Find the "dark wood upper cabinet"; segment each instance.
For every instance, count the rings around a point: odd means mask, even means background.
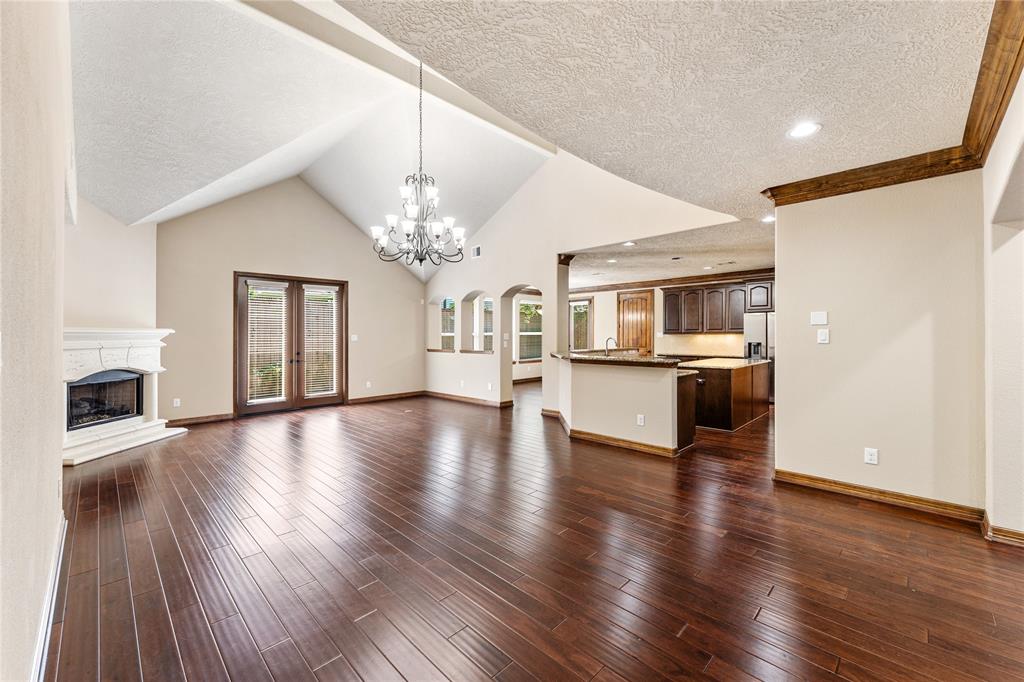
[[[664,311],[663,322],[663,333],[679,333],[682,331],[681,324],[681,292],[678,290],[664,290],[664,296],[663,307]]]
[[[681,309],[681,329],[682,333],[696,333],[704,330],[703,310],[704,306],[704,291],[701,289],[682,290]]]
[[[768,281],[764,282],[752,282],[746,284],[746,297],[747,295],[746,308],[746,312],[768,312],[774,310],[773,282]]]
[[[704,332],[722,332],[726,331],[726,288],[709,288],[704,290]]]
[[[773,281],[759,281],[747,283],[738,282],[700,288],[663,288],[663,332],[667,334],[692,333],[742,333],[744,329],[744,313],[774,311]]]
[[[742,332],[744,329],[744,314],[747,308],[747,293],[745,285],[731,286],[727,291],[726,298],[725,331],[730,332]]]

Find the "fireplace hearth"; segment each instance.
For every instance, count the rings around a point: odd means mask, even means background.
[[[143,393],[143,374],[126,370],[110,370],[92,374],[68,385],[67,427],[68,431],[89,427],[142,415]]]

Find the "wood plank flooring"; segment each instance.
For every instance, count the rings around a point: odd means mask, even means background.
[[[699,430],[697,445],[676,461],[569,441],[556,421],[541,418],[539,384],[517,385],[515,409],[502,410],[424,398],[271,415],[193,427],[187,435],[65,470],[64,504],[69,524],[46,673],[47,679],[260,680],[596,680],[728,679],[991,680],[1024,679],[1024,550],[985,543],[975,527],[864,501],[771,483],[772,422],[766,417],[733,434]]]

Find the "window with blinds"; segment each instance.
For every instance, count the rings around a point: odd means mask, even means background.
[[[445,298],[442,302],[440,311],[441,317],[441,348],[444,350],[454,350],[455,346],[455,302],[453,298]]]
[[[493,311],[494,303],[493,299],[485,298],[482,304],[482,308],[483,318],[482,323],[483,345],[482,349],[486,351],[493,351]]]
[[[592,348],[592,326],[590,317],[591,311],[591,305],[589,301],[570,301],[570,350]]]
[[[248,344],[247,348],[248,386],[247,400],[250,404],[282,400],[286,398],[284,374],[284,367],[287,360],[287,288],[287,283],[252,280],[247,280],[247,300]]]
[[[303,333],[305,354],[302,362],[304,382],[304,396],[308,398],[337,394],[337,369],[338,363],[337,352],[338,344],[337,303],[338,287],[330,286],[303,284]]]
[[[533,303],[519,303],[519,360],[529,360],[542,358],[542,305]]]

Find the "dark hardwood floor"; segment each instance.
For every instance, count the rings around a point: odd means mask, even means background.
[[[541,418],[539,384],[517,385],[515,409],[503,410],[422,398],[274,415],[193,427],[185,436],[65,470],[65,508],[69,524],[47,670],[47,679],[336,680],[524,679],[613,681],[676,678],[744,679],[1005,680],[1024,677],[1024,550],[985,543],[975,527],[845,497],[771,483],[772,422],[764,417],[733,435],[699,430],[697,446],[675,461],[569,441],[555,420]]]

